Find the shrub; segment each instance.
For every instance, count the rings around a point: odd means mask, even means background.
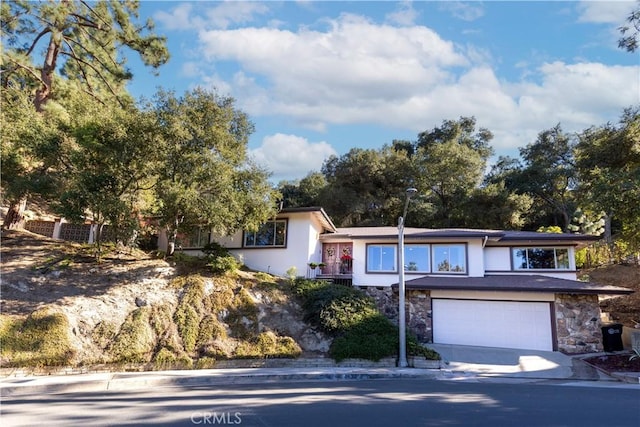
[[[230,255],[226,255],[213,258],[208,260],[207,266],[215,273],[221,273],[232,272],[240,268],[241,264],[234,256]]]
[[[342,335],[334,339],[330,347],[329,354],[333,358],[338,362],[347,358],[359,358],[377,361],[383,358],[397,354],[398,346],[399,345],[397,328],[386,318],[382,314],[377,314],[366,319],[353,326]]]
[[[70,327],[67,317],[62,313],[45,308],[34,312],[25,318],[13,317],[4,315],[0,316],[0,340],[2,344],[0,350],[4,360],[8,360],[7,366],[31,366],[35,367],[54,366],[62,366],[71,364],[74,355],[69,334]]]
[[[242,358],[294,358],[299,356],[303,352],[298,344],[290,337],[281,337],[270,331],[261,333],[261,334],[247,341],[240,342],[235,353],[235,357]]]
[[[346,330],[352,326],[378,313],[374,300],[359,290],[354,288],[323,282],[310,283],[306,281],[296,288],[302,296],[305,313],[305,320],[320,327],[325,331],[334,334]]]
[[[108,349],[112,357],[114,362],[137,363],[148,362],[155,345],[155,335],[149,321],[149,317],[150,311],[149,307],[142,307],[131,312],[120,328],[120,330]]]

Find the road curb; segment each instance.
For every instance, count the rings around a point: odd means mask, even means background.
[[[117,391],[131,390],[155,387],[178,386],[206,386],[259,383],[285,381],[323,381],[386,379],[411,378],[435,379],[440,374],[440,370],[408,368],[409,369],[376,371],[366,370],[330,372],[324,371],[277,373],[249,372],[243,373],[236,372],[229,374],[219,372],[211,373],[184,371],[173,371],[162,375],[156,372],[129,374],[125,373],[117,374],[112,374],[108,377],[89,379],[80,378],[76,377],[66,381],[56,383],[37,378],[17,379],[0,385],[0,394],[4,397],[22,396],[33,394],[55,394],[81,392]]]

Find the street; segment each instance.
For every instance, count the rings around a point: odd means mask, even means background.
[[[335,427],[344,426],[484,426],[625,426],[636,427],[640,425],[640,387],[569,386],[556,383],[518,383],[466,382],[408,379],[383,379],[385,380],[287,382],[244,385],[177,386],[118,391],[23,396],[3,399],[0,420],[3,426],[31,426],[35,425],[62,426],[139,425],[182,426],[207,425]]]

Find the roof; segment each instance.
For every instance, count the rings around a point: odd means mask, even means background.
[[[599,240],[598,236],[567,233],[549,233],[525,231],[508,231],[485,229],[449,228],[438,229],[414,228],[406,227],[405,232],[405,240],[422,239],[448,239],[455,238],[459,239],[486,238],[489,245],[498,245],[502,242],[509,244],[519,243],[560,242],[567,244],[580,246],[587,242]],[[398,227],[386,226],[381,227],[357,227],[337,228],[335,233],[324,235],[322,240],[341,239],[339,238],[378,240],[384,239],[397,240],[398,236]]]
[[[455,277],[427,276],[406,281],[404,286],[408,290],[461,290],[484,291],[506,291],[541,292],[584,294],[625,295],[633,293],[631,289],[620,287],[537,275],[489,275],[482,277]],[[392,286],[397,287],[398,283]]]
[[[322,207],[293,207],[291,208],[284,208],[280,210],[278,214],[299,213],[309,213],[317,219],[321,224],[325,230],[332,232],[338,231],[330,218],[327,214]]]

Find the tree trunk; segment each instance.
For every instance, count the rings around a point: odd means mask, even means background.
[[[174,254],[175,250],[178,231],[178,227],[179,221],[177,218],[174,225],[166,228],[167,238],[167,249],[166,256],[171,256]]]
[[[27,198],[26,194],[19,199],[19,200],[12,202],[10,207],[5,217],[3,224],[3,229],[23,229],[25,224],[24,215],[26,208]]]
[[[53,76],[55,72],[57,59],[59,55],[61,39],[61,35],[54,33],[53,32],[50,37],[46,55],[40,75],[41,79],[41,85],[36,91],[34,102],[35,107],[38,112],[42,112],[44,104],[47,102],[51,95],[51,89],[53,81]]]

